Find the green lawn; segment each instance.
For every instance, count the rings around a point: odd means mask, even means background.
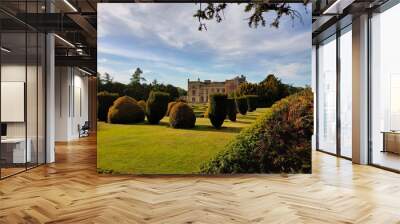
[[[98,149],[97,164],[99,171],[104,172],[143,174],[184,174],[197,173],[201,163],[210,159],[226,145],[242,128],[251,124],[260,113],[265,113],[267,109],[261,108],[244,116],[240,115],[235,123],[225,119],[222,129],[217,130],[212,127],[208,118],[196,118],[196,128],[187,130],[170,128],[168,122],[169,118],[165,117],[159,125],[151,125],[146,123],[140,124],[123,125],[111,124],[100,122],[98,124]]]

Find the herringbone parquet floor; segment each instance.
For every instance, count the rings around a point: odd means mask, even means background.
[[[313,153],[313,175],[244,175],[232,177],[165,177],[109,176],[96,174],[96,147],[94,137],[77,142],[57,145],[57,163],[43,166],[19,175],[0,181],[0,223],[211,223],[374,223],[400,223],[400,175],[367,166],[353,165],[348,161],[317,152]]]

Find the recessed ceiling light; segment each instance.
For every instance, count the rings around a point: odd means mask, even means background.
[[[78,11],[68,0],[64,0],[64,1],[73,11],[78,12]]]
[[[4,47],[1,47],[1,49],[0,47],[1,51],[8,53],[9,53],[12,51]]]
[[[91,73],[85,70],[78,67],[78,71],[79,70],[84,73],[88,75],[93,75]]]
[[[73,48],[75,48],[75,45],[74,45],[70,42],[60,36],[56,34],[53,35],[58,38],[58,39],[62,41]]]

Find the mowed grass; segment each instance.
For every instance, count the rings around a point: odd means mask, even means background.
[[[201,164],[206,161],[212,158],[215,154],[224,149],[225,145],[235,137],[239,133],[241,129],[250,125],[261,113],[265,113],[268,109],[260,108],[243,116],[239,114],[236,122],[225,120],[222,128],[218,130],[213,128],[208,118],[196,118],[196,127],[193,129],[174,129],[169,127],[169,118],[165,116],[159,125],[151,125],[146,123],[140,124],[121,125],[117,124],[110,124],[102,122],[98,122],[98,148],[97,165],[100,172],[108,172],[126,174],[185,174],[198,173]]]

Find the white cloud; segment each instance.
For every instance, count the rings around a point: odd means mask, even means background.
[[[139,3],[137,4],[99,4],[99,36],[132,36],[149,40],[156,39],[164,44],[164,45],[180,49],[196,44],[203,46],[203,50],[209,49],[215,51],[224,57],[237,56],[259,52],[294,52],[308,49],[311,42],[311,36],[310,32],[302,33],[295,33],[282,27],[278,29],[267,27],[261,27],[250,31],[246,19],[249,16],[243,10],[244,5],[231,4],[225,11],[225,19],[220,25],[213,21],[207,21],[208,31],[197,31],[198,21],[192,16],[198,6],[194,4],[151,4]]]
[[[243,10],[244,5],[230,4],[225,13],[225,19],[220,25],[213,21],[207,21],[208,31],[198,31],[198,20],[192,16],[199,6],[192,4],[148,4],[144,3],[126,4],[114,4],[100,3],[98,7],[98,52],[101,57],[98,62],[99,70],[109,69],[110,73],[117,74],[115,79],[128,80],[130,72],[126,68],[130,66],[139,66],[143,69],[152,71],[145,72],[151,77],[157,77],[171,79],[171,73],[175,72],[174,79],[180,79],[185,77],[217,80],[227,78],[237,73],[245,74],[256,74],[260,77],[272,72],[284,78],[301,79],[301,74],[306,68],[304,64],[304,58],[295,59],[305,51],[311,50],[311,15],[306,16],[305,20],[310,19],[305,25],[296,22],[296,27],[292,27],[292,22],[286,17],[279,28],[261,27],[257,29],[250,29],[245,18],[249,17]],[[186,54],[199,56],[186,58]],[[125,58],[121,61],[114,56]]]

